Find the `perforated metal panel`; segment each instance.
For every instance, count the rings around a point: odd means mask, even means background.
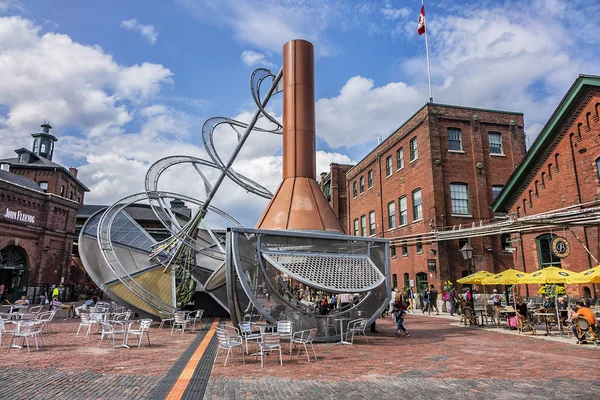
[[[330,254],[322,253],[306,253],[271,251],[262,251],[263,257],[274,267],[293,278],[305,284],[318,289],[336,293],[359,293],[372,290],[385,281],[385,277],[367,255]]]

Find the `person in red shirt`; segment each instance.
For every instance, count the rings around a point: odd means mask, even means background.
[[[592,310],[588,308],[582,300],[578,300],[576,303],[577,312],[574,316],[574,318],[584,318],[590,325],[595,326],[596,324],[596,319],[594,314]],[[584,339],[584,335],[579,336],[576,324],[572,325],[572,330],[575,336],[577,337],[578,343],[581,342],[585,343]]]

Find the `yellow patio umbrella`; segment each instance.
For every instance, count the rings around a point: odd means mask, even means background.
[[[578,283],[574,281],[579,277],[579,273],[556,267],[547,267],[525,275],[519,283],[532,284],[565,284]]]
[[[526,276],[522,278],[522,283],[531,284],[567,284],[576,283],[575,281],[579,278],[581,274],[556,267],[547,267],[526,275]],[[557,306],[557,295],[555,290],[555,303],[558,325],[559,323],[559,332],[562,332],[559,311]]]
[[[578,283],[582,284],[587,283],[600,283],[600,265],[596,266],[596,267],[580,272],[577,276],[573,278],[573,283]]]
[[[524,272],[513,269],[508,269],[498,274],[494,275],[485,279],[481,283],[484,285],[512,285],[524,283],[520,280],[526,275]]]
[[[482,284],[482,281],[487,278],[493,276],[493,274],[487,271],[477,271],[477,272],[457,280],[458,283],[463,284]]]

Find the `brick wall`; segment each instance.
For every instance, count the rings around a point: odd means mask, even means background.
[[[29,266],[29,285],[59,283],[61,277],[67,277],[74,238],[76,216],[79,205],[75,202],[52,195],[34,191],[4,182],[0,181],[0,244],[0,249],[10,245],[17,245],[23,248],[27,254]],[[6,209],[17,210],[35,217],[35,223],[27,223],[5,218],[4,213]]]
[[[510,212],[520,216],[531,215],[575,205],[600,201],[600,185],[597,161],[600,156],[600,126],[598,113],[600,108],[600,90],[594,89],[577,106],[576,110],[560,128],[560,133],[531,172],[526,183],[520,189],[510,208]],[[540,230],[512,236],[518,250],[514,254],[516,268],[530,272],[540,269],[537,240],[541,235],[550,234],[566,237],[571,246],[571,254],[561,261],[561,267],[571,270],[581,271],[598,265],[584,248],[587,247],[595,259],[600,259],[599,226],[583,228]],[[597,288],[592,285],[567,285],[567,290],[571,295],[582,296],[586,286],[593,296]],[[528,289],[531,294],[536,294],[538,285],[528,285]]]
[[[47,192],[78,202],[79,204],[83,204],[85,192],[82,187],[75,182],[72,177],[63,170],[24,168],[19,168],[19,166],[11,166],[10,172],[24,176],[34,181],[38,184],[44,181],[48,183],[48,188]]]
[[[366,217],[368,236],[369,212],[374,211],[376,218],[376,236],[394,239],[411,235],[425,234],[435,228],[440,229],[453,225],[466,224],[494,217],[489,207],[492,201],[492,185],[503,185],[526,153],[522,114],[501,112],[430,104],[425,106],[346,174],[349,210],[348,233],[354,235],[354,220],[358,218],[360,235],[361,215]],[[396,244],[396,256],[391,259],[392,274],[397,276],[399,287],[404,286],[403,277],[406,272],[410,280],[416,280],[416,273],[426,273],[429,282],[438,285],[441,280],[460,278],[466,266],[458,247],[458,241],[428,244],[423,242],[422,251],[418,253],[415,239],[407,241],[408,254],[403,257],[401,247]],[[512,266],[512,255],[502,252],[499,236],[482,239],[473,239],[471,244],[475,249],[474,261],[477,270],[499,271]],[[452,215],[450,183],[467,183],[469,199],[470,213],[462,216]],[[488,131],[500,132],[505,155],[497,156],[489,154]],[[448,151],[447,128],[457,128],[461,129],[462,151]],[[413,191],[421,189],[422,207],[422,219],[413,220]],[[406,195],[409,222],[399,227],[399,199]],[[393,200],[396,212],[396,228],[389,229],[387,204]],[[418,158],[411,162],[410,155],[410,141],[415,138],[418,144]],[[404,167],[398,171],[396,154],[401,147],[403,151]],[[386,174],[386,159],[391,156],[393,166],[391,175]],[[428,260],[434,261],[437,267],[435,272],[428,272]],[[368,188],[368,172],[373,170],[373,188]],[[361,176],[365,178],[365,190],[361,193],[359,184]],[[353,196],[353,182],[357,182],[358,194]]]

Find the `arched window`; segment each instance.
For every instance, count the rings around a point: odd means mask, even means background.
[[[580,123],[577,125],[578,137],[581,138],[581,128],[583,124],[581,123]]]
[[[38,150],[39,143],[39,139],[35,139],[34,142],[33,151],[34,153],[38,153],[39,149]]]
[[[559,172],[559,153],[556,153],[555,156],[555,172]]]
[[[428,274],[424,272],[420,272],[416,274],[416,278],[417,292],[421,292],[428,287],[427,275]]]
[[[539,182],[537,179],[535,182],[535,187],[534,198],[539,198]]]
[[[533,190],[530,189],[528,192],[529,196],[529,203],[531,207],[532,204],[532,196]]]
[[[397,279],[397,274],[393,274],[392,277],[392,289],[393,289],[397,288],[398,284]]]
[[[540,269],[552,266],[561,267],[561,259],[555,256],[552,250],[552,242],[556,235],[550,234],[544,234],[536,237],[536,241],[538,257]]]
[[[548,164],[548,180],[552,180],[552,164]]]
[[[45,154],[47,150],[47,146],[45,142],[42,142],[41,145],[40,150],[40,154]]]
[[[524,215],[526,215],[526,211],[527,203],[526,199],[524,199],[522,200],[523,204],[523,211]]]
[[[586,115],[586,121],[587,125],[586,130],[588,130],[588,132],[591,126],[590,123],[591,112],[588,112]]]
[[[404,288],[409,288],[410,282],[409,273],[404,273]]]
[[[544,172],[542,172],[541,175],[541,188],[544,189],[545,189],[545,177],[546,173]]]
[[[517,209],[517,218],[518,218],[520,217],[521,207],[518,206]]]

